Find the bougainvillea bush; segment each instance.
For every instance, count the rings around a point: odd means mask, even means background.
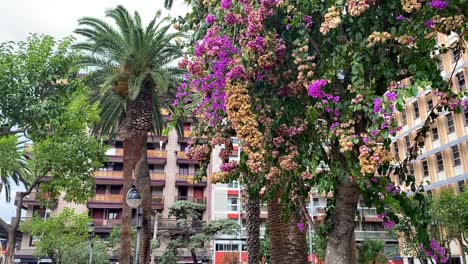
[[[437,111],[447,110],[458,111],[465,105],[461,100],[463,94],[451,91],[451,83],[443,80],[437,67],[438,58],[435,52],[444,53],[453,48],[435,45],[437,33],[456,32],[460,37],[457,48],[465,50],[467,0],[356,0],[340,1],[299,0],[295,1],[277,0],[205,0],[192,2],[193,12],[180,21],[180,28],[195,32],[190,55],[178,64],[188,72],[175,101],[178,115],[197,115],[203,117],[193,132],[188,155],[202,163],[201,169],[194,180],[204,176],[213,149],[220,145],[221,171],[210,176],[213,183],[238,179],[246,186],[250,196],[254,196],[262,187],[266,187],[264,198],[271,201],[277,201],[286,215],[295,214],[298,221],[315,225],[306,212],[303,201],[312,187],[316,187],[322,193],[334,193],[328,207],[324,232],[327,242],[326,263],[355,263],[354,220],[359,197],[363,197],[367,204],[376,207],[387,229],[397,229],[406,235],[410,254],[423,254],[435,245],[427,232],[428,223],[425,216],[426,203],[419,184],[407,169],[408,163],[416,157]],[[407,159],[399,162],[390,151],[391,138],[401,129],[393,117],[404,108],[406,99],[417,95],[419,89],[430,89],[440,98],[425,124],[419,131]],[[240,162],[229,162],[233,135],[238,138],[242,146]],[[285,232],[271,227],[271,263],[285,263],[284,256],[275,255],[275,232]],[[411,195],[403,191],[391,181],[392,174],[404,178]],[[445,256],[438,256],[436,262],[446,262]],[[249,251],[249,259],[255,254]]]

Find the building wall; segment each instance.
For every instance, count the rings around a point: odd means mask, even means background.
[[[442,190],[450,188],[456,192],[462,191],[466,187],[468,176],[468,111],[459,114],[451,112],[440,113],[436,120],[433,124],[426,140],[424,149],[419,153],[417,159],[411,163],[409,170],[415,177],[417,183],[422,183],[425,187],[426,192],[431,195],[437,195]],[[439,102],[439,97],[433,93],[431,88],[420,87],[418,96],[407,100],[404,111],[396,114],[396,119],[403,128],[393,140],[392,151],[399,160],[405,159],[409,154],[407,148],[409,138],[410,147],[415,143],[413,139],[416,135],[416,131],[421,127],[428,116],[431,106],[436,106]],[[442,76],[446,81],[452,76],[453,90],[458,93],[467,90],[466,78],[468,78],[468,53],[460,53],[460,60],[455,64],[454,52],[450,51],[444,54],[436,54],[441,60],[439,67]],[[438,34],[438,45],[444,45],[452,48],[460,39],[454,34],[449,36]],[[452,243],[451,248],[452,256],[456,257],[460,256],[459,244]],[[416,259],[412,261],[409,256],[404,256],[405,263],[421,263]],[[403,179],[394,179],[400,185]]]

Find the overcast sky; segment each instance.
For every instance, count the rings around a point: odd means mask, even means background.
[[[1,9],[0,24],[0,43],[8,41],[18,41],[25,40],[30,33],[48,34],[57,38],[62,38],[71,35],[73,30],[77,28],[77,21],[80,17],[87,16],[103,18],[105,10],[111,8],[121,5],[125,6],[131,12],[138,11],[142,18],[144,25],[153,18],[157,11],[161,10],[163,15],[170,15],[174,17],[185,14],[189,10],[183,0],[174,0],[174,5],[170,12],[164,9],[163,4],[165,0],[80,0],[76,1],[68,0],[0,0]],[[13,201],[8,205],[4,198],[4,193],[0,193],[0,217],[8,222],[14,214],[14,206]],[[19,188],[12,184],[14,189],[12,196],[14,198],[14,192]]]

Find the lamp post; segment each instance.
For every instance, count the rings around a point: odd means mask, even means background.
[[[89,264],[92,264],[93,262],[93,248],[94,244],[95,230],[95,224],[91,222],[87,224],[87,226],[90,242],[90,251]]]
[[[134,209],[137,209],[137,227],[136,225],[137,233],[137,240],[135,253],[134,264],[139,264],[140,251],[140,247],[141,225],[141,218],[142,214],[141,209],[141,203],[142,199],[140,194],[137,189],[133,185],[132,187],[128,192],[126,198],[126,202],[128,206]]]

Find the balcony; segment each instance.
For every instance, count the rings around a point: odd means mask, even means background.
[[[164,197],[160,196],[153,196],[152,199],[152,208],[155,209],[161,209],[161,211],[164,207]]]
[[[96,227],[96,231],[100,232],[104,232],[109,231],[116,226],[120,226],[121,224],[121,219],[101,219],[97,218],[92,220]]]
[[[198,164],[198,161],[191,159],[189,159],[185,151],[177,151],[177,163],[188,164]]]
[[[167,151],[165,150],[147,150],[147,155],[149,163],[154,164],[165,164],[166,162],[167,155]],[[108,157],[111,162],[123,162],[123,148],[112,148],[107,151],[107,153]]]
[[[123,199],[122,194],[96,194],[93,198],[89,200],[87,204],[88,208],[122,208]]]
[[[189,183],[189,179],[191,179],[196,175],[192,174],[177,174],[176,177],[176,186],[189,186],[206,187],[207,185],[207,180],[205,176],[200,182],[196,182],[194,183],[190,181]]]
[[[36,199],[39,198],[39,197],[37,192],[33,191],[28,195],[23,198],[22,205],[25,206],[34,205],[32,206],[40,205],[39,201]],[[16,195],[17,195],[15,201],[15,205],[17,205],[17,201],[19,197],[19,192],[17,192]]]
[[[397,241],[398,237],[392,233],[388,231],[355,231],[355,239],[359,241],[361,241],[369,239],[375,239],[389,241]]]
[[[194,203],[205,204],[206,206],[206,199],[205,197],[199,198],[194,197],[190,196],[176,196],[175,199],[175,201],[188,201]]]
[[[166,175],[165,173],[155,172],[150,172],[151,181],[151,185],[154,186],[164,186],[165,184],[166,179]]]

